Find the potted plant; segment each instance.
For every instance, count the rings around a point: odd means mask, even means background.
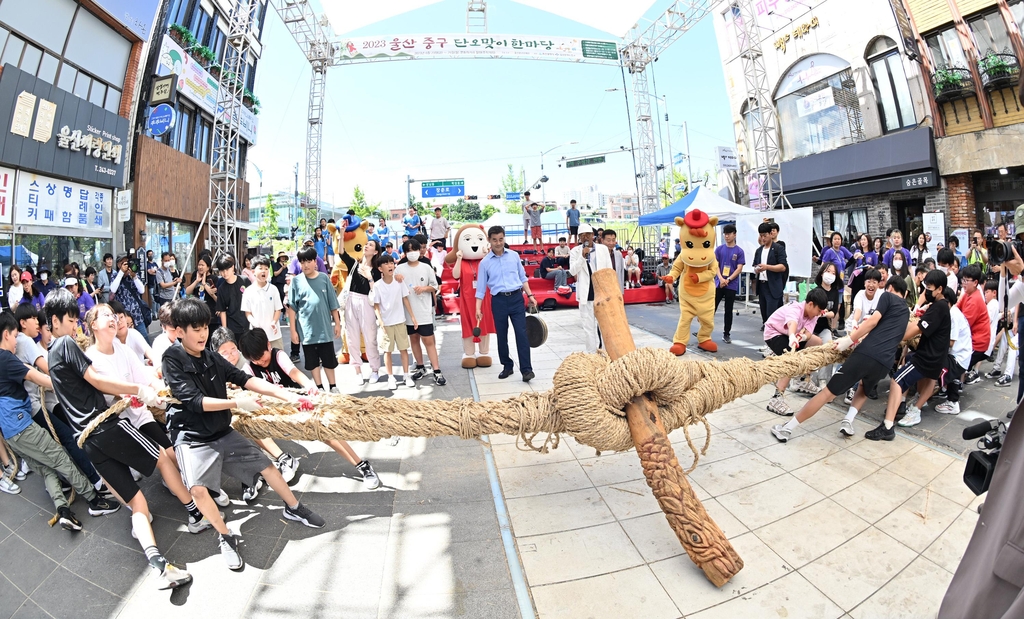
[[[172,24],[169,28],[168,33],[170,38],[180,46],[186,49],[193,46],[196,41],[194,36],[188,28],[179,24]]]
[[[209,66],[211,64],[216,61],[216,55],[212,50],[204,45],[195,45],[188,50],[192,58],[203,67]]]
[[[1019,79],[1020,67],[1016,57],[1009,52],[997,53],[991,51],[978,61],[978,66],[983,87],[987,90],[994,90],[1013,85],[1017,83]]]
[[[219,81],[221,74],[222,70],[222,66],[218,63],[212,63],[207,69],[208,71],[214,79]]]
[[[256,98],[254,94],[247,88],[243,89],[242,101],[243,105],[248,109],[252,111],[256,104]]]
[[[933,77],[934,91],[936,102],[940,103],[961,98],[974,93],[974,88],[971,81],[970,73],[967,69],[958,67],[938,67]]]

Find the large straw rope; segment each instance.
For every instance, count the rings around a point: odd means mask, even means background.
[[[634,447],[622,408],[634,397],[648,394],[659,408],[667,432],[682,427],[694,456],[693,467],[710,443],[710,431],[699,451],[690,438],[687,426],[702,423],[710,430],[704,416],[741,396],[755,393],[764,385],[785,377],[799,376],[842,359],[845,355],[830,345],[756,361],[741,357],[722,362],[675,358],[667,349],[641,348],[613,362],[604,354],[575,353],[565,359],[554,375],[554,389],[543,393],[528,392],[505,400],[479,403],[468,399],[415,401],[378,397],[361,398],[325,394],[317,397],[315,411],[301,411],[296,405],[264,397],[264,408],[255,412],[234,411],[233,427],[247,437],[304,440],[342,439],[373,442],[393,436],[455,436],[471,438],[487,434],[531,435],[541,432],[570,434],[579,442],[601,451],[623,451]],[[81,435],[80,446],[97,425],[128,407],[128,400],[121,400],[94,420]],[[547,441],[538,448],[527,439],[528,447],[546,452]]]

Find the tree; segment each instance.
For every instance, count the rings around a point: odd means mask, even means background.
[[[501,179],[502,194],[511,193],[518,193],[524,191],[523,172],[522,167],[518,176],[514,171],[512,163],[507,165],[507,174]],[[504,204],[506,212],[511,213],[521,213],[522,211],[519,201],[510,201],[506,200]]]
[[[506,212],[512,214],[523,214],[522,204],[515,202],[506,201]]]
[[[481,214],[483,220],[487,220],[499,210],[491,204],[486,204],[483,208]]]
[[[479,204],[475,202],[467,202],[464,198],[459,197],[455,204],[449,205],[446,208],[449,218],[456,221],[468,222],[471,221],[480,221],[484,218]]]
[[[352,203],[351,201],[349,208],[355,211],[356,215],[363,219],[371,219],[383,217],[387,218],[387,214],[381,210],[380,202],[371,204],[367,200],[364,193],[357,184],[354,188]]]
[[[661,203],[662,207],[668,206],[688,194],[686,187],[687,183],[686,175],[681,170],[675,170],[667,174],[660,192]]]
[[[278,214],[272,194],[267,194],[266,201],[263,210],[260,224],[254,232],[255,241],[261,246],[269,246],[279,235]]]

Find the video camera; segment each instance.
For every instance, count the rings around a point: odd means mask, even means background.
[[[1018,254],[1024,257],[1024,241],[1017,239],[1002,241],[992,236],[987,236],[986,241],[989,261],[989,265],[996,266],[1008,261],[1013,260],[1013,249],[1016,249]]]
[[[978,495],[988,491],[994,471],[1007,431],[1006,425],[1002,422],[997,420],[979,422],[964,429],[962,433],[963,440],[971,440],[978,439],[977,449],[969,454],[964,474],[964,482],[971,491]]]

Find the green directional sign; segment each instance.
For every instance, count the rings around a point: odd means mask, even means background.
[[[583,58],[588,58],[610,60],[619,60],[618,48],[616,43],[607,41],[585,40],[581,40],[581,49]]]
[[[425,188],[430,187],[445,187],[464,186],[464,179],[454,179],[456,180],[433,181],[427,182],[423,182],[421,186]]]
[[[589,165],[604,163],[606,162],[605,156],[597,156],[582,159],[568,160],[565,162],[566,168],[572,168]]]

